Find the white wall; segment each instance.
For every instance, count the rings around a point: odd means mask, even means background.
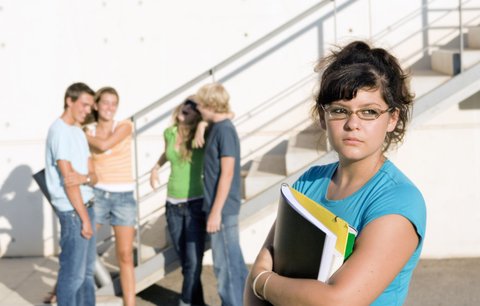
[[[427,122],[409,132],[404,143],[397,152],[391,157],[422,191],[427,204],[427,232],[422,256],[432,258],[465,257],[480,256],[480,235],[476,234],[478,224],[480,224],[480,191],[478,187],[480,183],[480,92],[458,105],[450,107]]]
[[[0,103],[2,109],[0,119],[0,256],[53,254],[58,230],[51,209],[41,196],[30,175],[44,167],[44,143],[48,127],[62,112],[64,91],[72,82],[83,81],[95,89],[107,85],[117,87],[121,97],[118,119],[129,116],[178,86],[244,47],[315,3],[311,0],[293,1],[249,1],[241,0],[223,1],[217,0],[195,1],[191,0],[171,1],[95,1],[91,0],[47,1],[0,1]],[[146,153],[148,168],[162,148],[160,128],[153,139],[158,143],[151,155]]]
[[[250,0],[158,1],[148,0],[124,1],[104,0],[10,1],[0,0],[0,103],[2,110],[0,117],[0,256],[49,255],[57,251],[58,225],[50,207],[43,199],[31,177],[32,173],[44,166],[44,141],[49,124],[62,113],[64,89],[73,82],[82,80],[95,89],[108,84],[118,88],[121,98],[118,118],[125,118],[252,42],[317,2],[312,0]],[[283,88],[311,71],[316,60],[336,39],[343,41],[355,38],[368,38],[384,29],[390,22],[421,5],[421,1],[400,1],[365,0],[353,1],[337,1],[337,18],[333,17],[331,4],[265,48],[271,48],[268,59],[261,59],[245,72],[226,82],[237,117],[241,116],[256,103],[261,103]],[[162,148],[161,132],[168,119],[145,136],[146,146],[141,156],[143,170],[150,167]],[[416,17],[409,25],[379,39],[382,46],[394,46],[410,27],[419,27],[422,18]],[[421,46],[421,38],[417,37],[398,48],[399,57],[407,57],[411,49]],[[308,28],[303,34],[293,37],[288,48],[276,44],[289,39],[288,35],[306,29],[309,23],[321,20],[318,27]],[[454,156],[462,151],[455,145],[448,148]],[[452,5],[450,0],[436,0],[437,5]],[[218,74],[219,79],[237,67],[231,67]],[[474,145],[466,139],[460,145]],[[370,25],[368,17],[370,12],[374,19]],[[173,101],[165,107],[170,107],[180,101]],[[246,133],[247,128],[241,127],[239,132]],[[464,134],[451,136],[462,139]],[[432,161],[432,170],[438,164]],[[390,14],[382,14],[387,8]]]

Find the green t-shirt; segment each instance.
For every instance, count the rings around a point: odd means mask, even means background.
[[[193,149],[191,160],[190,162],[182,160],[179,151],[175,149],[176,138],[178,130],[176,125],[164,130],[164,136],[166,143],[166,157],[171,166],[171,170],[167,186],[167,196],[176,199],[185,199],[203,196],[203,181],[202,177],[203,167],[203,160],[204,152],[203,148],[199,149]]]

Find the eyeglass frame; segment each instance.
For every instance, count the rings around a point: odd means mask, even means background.
[[[380,116],[384,114],[384,113],[391,112],[397,108],[395,107],[390,107],[385,110],[381,110],[376,108],[370,108],[371,109],[375,109],[373,110],[379,111],[379,113],[375,118],[369,119],[362,118],[362,117],[357,114],[363,110],[368,109],[370,109],[368,107],[366,108],[361,108],[354,111],[348,109],[344,107],[343,108],[347,111],[346,116],[345,118],[330,118],[331,114],[328,110],[328,108],[333,105],[332,104],[328,104],[327,108],[326,106],[322,104],[320,105],[324,112],[329,115],[328,119],[331,120],[342,120],[349,119],[353,114],[357,115],[357,116],[360,120],[369,121],[377,120]]]

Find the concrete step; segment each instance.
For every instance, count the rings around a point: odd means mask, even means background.
[[[288,139],[291,135],[299,132],[304,129],[309,120],[308,114],[312,104],[312,100],[308,94],[303,93],[303,97],[290,100],[286,106],[278,105],[278,109],[268,111],[267,117],[272,119],[267,121],[262,117],[255,118],[249,121],[249,125],[240,126],[238,131],[241,139],[242,153],[242,157],[251,160],[266,153],[273,148],[279,143]]]
[[[469,28],[467,35],[467,44],[469,48],[480,49],[480,26],[476,26],[478,27],[473,27]]]
[[[157,255],[159,251],[169,246],[170,244],[164,211],[163,212],[152,215],[152,219],[142,226],[140,232],[141,243],[140,246],[140,254],[141,258],[139,261],[137,254],[137,250],[138,246],[136,241],[134,241],[134,254],[135,262],[145,262]],[[103,264],[112,275],[116,275],[119,271],[117,258],[116,255],[115,245],[113,243],[112,246],[101,254],[100,259]]]
[[[432,52],[431,59],[431,66],[434,71],[448,75],[452,76],[456,75],[460,73],[460,52],[453,50],[447,50],[441,49]]]
[[[135,239],[134,242],[134,254],[136,269],[142,271],[146,269],[140,267],[153,259],[163,250],[167,249],[170,244],[166,222],[165,211],[164,207],[165,199],[161,197],[153,195],[148,201],[152,201],[161,199],[163,204],[157,204],[162,207],[148,217],[143,219],[143,223],[140,228],[140,233],[141,243],[139,247]],[[112,284],[100,288],[97,294],[102,295],[107,295],[119,294],[119,265],[116,255],[115,244],[111,243],[110,247],[103,252],[99,258],[103,265],[109,272],[113,282]],[[136,272],[137,285],[136,286],[136,291],[139,292],[153,283],[150,276],[146,278],[143,274],[146,272]],[[165,275],[165,270],[151,271],[156,275],[152,278],[156,281]],[[140,260],[137,251],[140,246]]]
[[[468,69],[474,66],[479,63],[480,63],[480,49],[476,49],[468,48],[463,50],[462,65],[463,69]]]
[[[141,228],[141,261],[144,262],[150,259],[157,254],[159,250],[163,249],[169,246],[170,242],[168,233],[165,212],[164,208],[159,211],[151,216],[150,220]]]
[[[432,53],[431,60],[431,65],[433,70],[451,76],[456,75],[460,73],[460,63],[463,69],[468,69],[472,67],[480,61],[480,50],[476,49],[471,49],[465,48],[462,54],[462,58],[460,58],[460,53],[459,49],[445,49],[437,50]]]
[[[285,157],[287,146],[287,141],[283,141],[264,155],[253,160],[249,171],[245,179],[245,199],[249,199],[284,178],[286,174],[285,163]]]
[[[415,94],[416,98],[420,97],[441,85],[451,79],[451,76],[431,70],[413,70],[411,73],[411,81],[410,85],[412,90]]]
[[[327,141],[325,132],[318,124],[314,124],[289,139],[285,158],[286,170],[286,174],[289,175],[297,171],[317,159],[327,151]]]
[[[179,267],[178,257],[172,247],[168,247],[156,254],[151,258],[143,262],[139,265],[135,267],[136,293],[138,293],[147,288],[174,270]],[[103,287],[97,290],[97,296],[109,296],[120,293],[120,282],[118,277],[114,277],[112,284]]]

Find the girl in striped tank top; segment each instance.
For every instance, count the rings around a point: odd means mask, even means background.
[[[95,119],[94,123],[89,125],[86,132],[95,170],[98,176],[98,182],[94,187],[95,199],[95,209],[97,225],[97,230],[104,224],[109,223],[114,229],[116,248],[116,254],[120,269],[120,278],[124,305],[135,305],[135,285],[133,255],[133,244],[137,212],[137,207],[133,192],[135,186],[133,177],[131,148],[133,125],[130,120],[116,121],[114,117],[118,108],[119,96],[116,90],[111,87],[103,87],[96,92],[93,115]]]

